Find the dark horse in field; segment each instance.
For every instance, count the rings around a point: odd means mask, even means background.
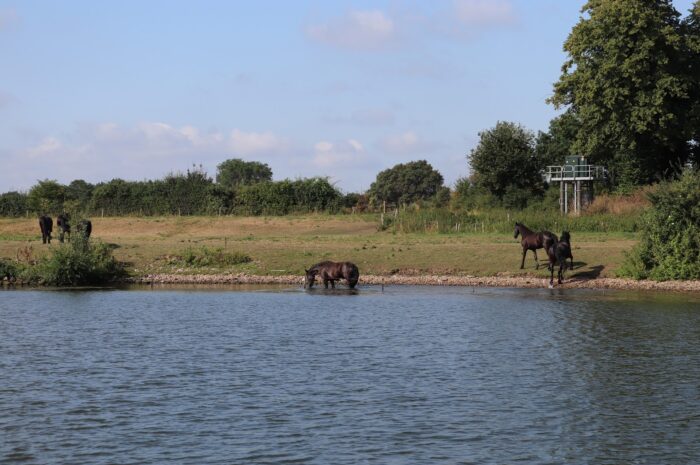
[[[42,241],[44,244],[49,243],[50,245],[51,239],[51,235],[53,227],[53,221],[51,217],[47,215],[42,215],[39,219],[39,224],[42,236]]]
[[[357,284],[359,277],[359,271],[356,265],[350,262],[339,262],[323,261],[313,266],[309,269],[305,270],[306,274],[304,287],[312,288],[317,275],[321,278],[326,289],[328,288],[328,283],[331,283],[332,288],[335,288],[335,280],[346,279],[350,288],[353,289]]]
[[[546,251],[557,238],[554,234],[548,231],[533,232],[524,225],[517,222],[515,224],[514,238],[518,238],[519,234],[521,236],[522,254],[522,259],[520,269],[524,269],[524,263],[527,251],[532,249],[536,262],[536,269],[539,269],[539,262],[537,256],[536,250],[542,248]]]
[[[59,240],[62,244],[64,242],[64,238],[67,233],[68,239],[70,241],[71,228],[69,222],[67,214],[59,214],[56,222],[59,229]]]
[[[89,239],[92,231],[92,224],[90,220],[84,219],[77,224],[76,229],[78,233],[79,234],[86,239]]]
[[[559,264],[558,277],[558,284],[562,284],[563,274],[567,267],[566,259],[571,258],[571,264],[570,268],[573,269],[573,259],[571,251],[570,239],[570,235],[568,231],[563,231],[559,240],[555,240],[546,250],[548,255],[549,262],[548,266],[550,273],[550,281],[549,286],[553,288],[553,281],[554,267],[557,262]]]

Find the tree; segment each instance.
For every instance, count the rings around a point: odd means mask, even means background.
[[[30,189],[27,200],[29,208],[33,211],[40,214],[52,213],[57,214],[63,211],[64,204],[66,197],[66,187],[54,180],[47,179],[40,181]]]
[[[66,196],[67,200],[75,201],[83,205],[87,205],[91,198],[92,192],[95,186],[81,179],[78,179],[71,182],[66,188]]]
[[[247,162],[241,159],[230,159],[220,163],[217,167],[217,171],[216,182],[225,187],[234,189],[243,186],[272,180],[272,169],[266,164],[258,162]]]
[[[692,143],[691,144],[691,160],[696,168],[700,167],[700,0],[697,0],[690,11],[690,13],[683,23],[686,42],[686,59],[691,76],[691,90],[690,95],[692,104],[689,123]]]
[[[16,217],[24,215],[27,210],[27,194],[14,191],[0,194],[0,216],[11,217]]]
[[[668,0],[589,0],[582,8],[583,14],[563,45],[569,57],[562,67],[562,74],[549,101],[558,107],[567,106],[581,122],[573,148],[575,152],[587,156],[590,161],[608,166],[613,183],[625,185],[649,182],[668,173],[669,169],[685,162],[688,156],[689,75],[683,57],[683,40],[678,13]]]
[[[542,193],[542,180],[539,172],[545,165],[536,158],[534,146],[534,134],[518,124],[510,122],[498,122],[494,128],[479,133],[480,140],[477,147],[473,149],[468,157],[475,185],[481,187],[502,200],[507,191],[511,197],[515,190],[522,190],[528,193]]]
[[[411,203],[421,200],[426,200],[434,196],[442,186],[444,181],[442,175],[425,160],[421,160],[402,164],[398,164],[391,168],[380,172],[377,176],[376,181],[372,183],[368,192],[371,198],[377,203],[386,201],[397,205]]]
[[[563,165],[566,156],[575,155],[573,147],[580,125],[580,121],[573,111],[570,109],[550,121],[548,132],[539,132],[536,141],[535,151],[537,158],[544,166],[553,165]]]

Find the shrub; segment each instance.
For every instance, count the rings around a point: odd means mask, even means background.
[[[18,277],[19,273],[19,269],[18,265],[9,260],[0,259],[0,281],[5,279],[14,280]]]
[[[250,256],[239,252],[228,252],[221,248],[211,248],[206,246],[202,246],[197,248],[189,247],[184,250],[178,261],[184,266],[195,267],[218,266],[228,266],[251,262],[252,260]]]
[[[628,254],[622,267],[618,270],[618,275],[641,279],[649,278],[656,280],[687,279],[700,279],[700,172],[685,171],[678,181],[662,183],[656,192],[648,193],[652,206],[643,216],[641,223],[641,242]]]
[[[111,249],[105,244],[100,242],[90,242],[76,234],[72,239],[71,243],[52,248],[51,253],[38,261],[35,265],[27,267],[23,275],[24,279],[31,283],[52,286],[60,286],[97,285],[110,282],[124,275],[124,270],[121,264],[114,259]]]

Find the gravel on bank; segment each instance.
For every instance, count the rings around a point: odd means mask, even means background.
[[[359,285],[427,285],[483,287],[538,288],[547,288],[549,280],[545,278],[520,276],[516,277],[499,276],[487,277],[436,275],[391,275],[387,276],[371,275],[361,275]],[[268,276],[239,273],[237,274],[151,274],[127,279],[127,283],[146,284],[290,284],[303,285],[303,276],[294,275]],[[565,279],[562,285],[555,284],[555,287],[568,288],[640,290],[678,291],[685,292],[700,292],[700,281],[641,281],[617,278],[594,278],[588,279],[573,278]]]

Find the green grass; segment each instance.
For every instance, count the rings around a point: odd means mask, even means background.
[[[127,271],[134,275],[157,273],[227,273],[242,272],[265,275],[302,274],[304,269],[321,260],[347,260],[355,262],[363,274],[447,274],[480,276],[517,275],[545,276],[545,269],[535,270],[531,251],[527,256],[525,270],[520,270],[521,249],[519,240],[513,239],[513,227],[499,226],[504,231],[420,232],[405,233],[390,229],[379,231],[379,215],[308,215],[284,217],[172,217],[146,218],[93,218],[93,237],[111,245],[115,258],[127,264]],[[624,252],[632,248],[637,240],[634,232],[586,232],[571,228],[573,251],[577,269],[568,273],[586,276],[614,276],[614,271],[622,261]],[[30,239],[0,241],[0,257],[14,259],[20,249],[28,249],[35,260],[59,245],[42,245],[35,221],[20,219],[0,219],[0,235],[16,235]],[[223,254],[238,254],[249,257],[251,261],[225,262],[215,260],[199,263],[182,261],[189,251],[203,248]],[[543,264],[545,260],[544,250],[537,253]]]

